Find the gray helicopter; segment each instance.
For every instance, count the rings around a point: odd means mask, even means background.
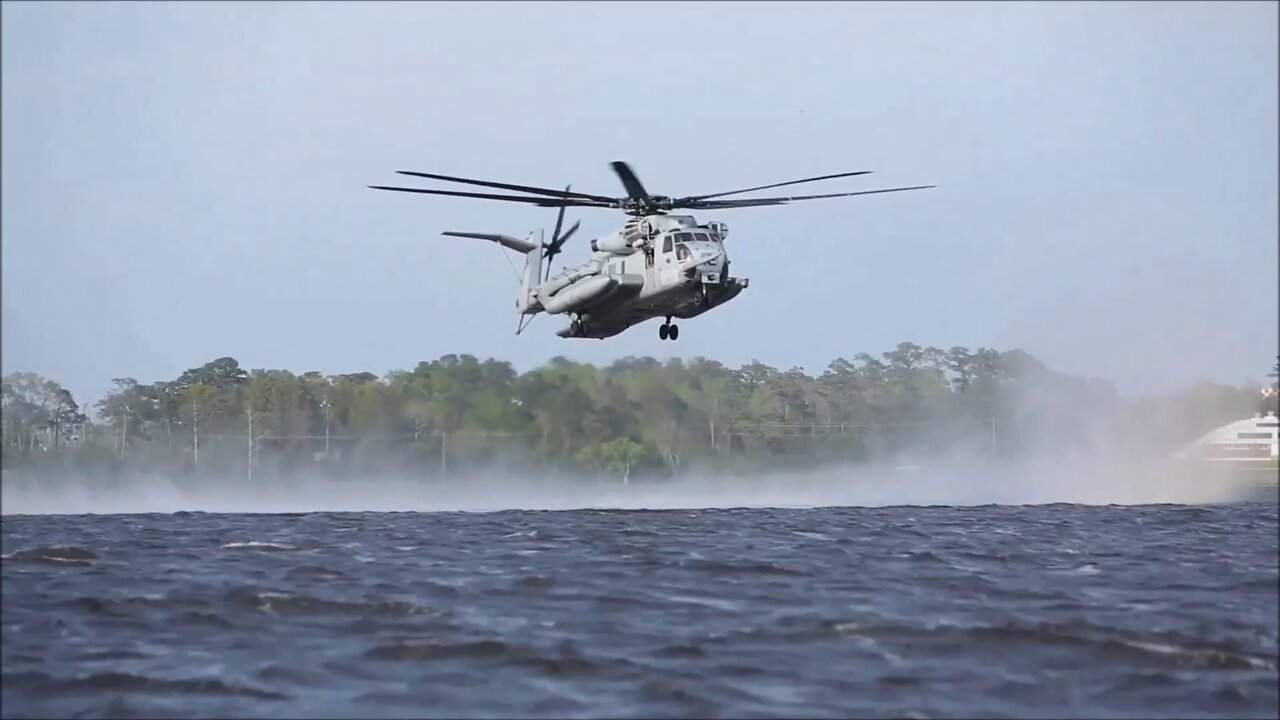
[[[486,240],[527,255],[516,307],[520,317],[516,333],[520,334],[539,313],[568,316],[570,323],[556,333],[561,337],[605,339],[652,318],[666,318],[659,328],[659,338],[677,340],[680,328],[672,319],[690,319],[728,302],[748,287],[748,279],[729,276],[729,259],[725,246],[729,228],[722,222],[699,223],[692,215],[669,214],[674,210],[713,210],[780,205],[799,200],[831,198],[931,188],[935,185],[828,194],[729,200],[717,199],[737,194],[823,180],[869,174],[865,170],[820,176],[732,191],[675,198],[649,194],[625,161],[610,163],[628,195],[621,198],[536,187],[409,171],[398,174],[522,192],[529,196],[369,185],[373,189],[506,201],[560,208],[550,242],[546,242],[540,231],[538,242],[500,234],[448,231],[442,235]],[[619,209],[630,216],[621,229],[590,241],[590,260],[550,275],[551,261],[579,226],[578,221],[561,234],[566,207],[593,207]]]

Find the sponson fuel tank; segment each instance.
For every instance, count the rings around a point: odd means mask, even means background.
[[[542,303],[547,313],[557,314],[586,307],[607,297],[619,284],[615,279],[605,276],[598,276],[579,280],[561,290]]]
[[[539,286],[539,293],[548,297],[554,295],[564,288],[585,277],[596,277],[599,272],[599,262],[589,262],[570,268],[566,268]]]

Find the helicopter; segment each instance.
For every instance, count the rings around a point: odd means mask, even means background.
[[[441,235],[490,241],[526,256],[516,308],[519,315],[516,334],[521,334],[539,313],[567,316],[569,324],[556,332],[559,337],[606,339],[650,319],[666,318],[657,330],[661,340],[677,340],[680,328],[673,319],[690,319],[727,303],[749,286],[749,278],[730,276],[726,242],[729,226],[719,221],[700,223],[692,214],[671,214],[676,210],[715,210],[782,205],[795,201],[927,189],[932,185],[826,194],[725,200],[727,196],[805,183],[870,174],[867,170],[819,176],[731,191],[676,197],[649,194],[626,161],[615,161],[610,164],[627,194],[623,198],[561,190],[412,171],[396,171],[403,175],[526,193],[517,195],[374,185],[370,189],[505,201],[560,208],[550,242],[539,229],[537,241],[492,233],[445,231]],[[616,208],[629,216],[621,228],[590,241],[591,258],[551,275],[551,261],[579,227],[579,221],[561,233],[566,207]]]

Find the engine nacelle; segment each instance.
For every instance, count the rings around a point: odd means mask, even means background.
[[[629,242],[629,241],[619,234],[614,233],[592,240],[590,244],[592,251],[609,253],[617,255],[629,255],[634,253],[638,249]]]
[[[707,222],[706,227],[712,232],[716,234],[722,243],[727,238],[728,232],[728,227],[726,223],[718,221]]]

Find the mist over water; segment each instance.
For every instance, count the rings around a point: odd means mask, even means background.
[[[764,508],[1077,504],[1089,505],[1196,504],[1230,503],[1258,497],[1258,489],[1244,479],[1208,468],[1182,465],[1159,458],[1076,456],[995,462],[982,458],[957,456],[939,461],[830,466],[825,468],[742,475],[691,471],[667,480],[590,479],[515,470],[473,472],[448,480],[399,474],[337,478],[303,475],[249,483],[246,477],[209,476],[191,480],[155,476],[108,480],[89,480],[72,477],[4,481],[0,498],[3,514],[122,514],[190,511],[244,513],[349,512],[482,512],[511,510]]]
[[[117,514],[189,512],[254,513],[343,512],[471,512],[600,509],[639,510],[688,509],[1082,504],[1086,505],[1221,504],[1258,498],[1257,478],[1267,470],[1239,473],[1204,463],[1175,461],[1169,452],[1179,443],[1141,433],[1147,418],[1133,417],[1114,405],[1092,406],[1071,391],[1040,380],[1014,386],[1006,397],[1016,422],[1016,448],[1009,457],[992,457],[992,442],[1014,442],[1014,438],[978,426],[950,444],[951,450],[918,455],[869,442],[870,462],[835,461],[807,469],[730,471],[710,458],[705,465],[683,464],[671,478],[587,476],[544,468],[529,459],[507,456],[482,467],[456,467],[443,479],[435,466],[392,466],[386,471],[331,474],[303,471],[286,474],[256,469],[252,481],[242,472],[181,477],[154,473],[111,478],[67,476],[7,478],[0,485],[2,514]],[[915,438],[921,448],[948,441],[945,428],[932,428]],[[1275,497],[1274,484],[1262,496]],[[789,459],[804,462],[803,454]]]

